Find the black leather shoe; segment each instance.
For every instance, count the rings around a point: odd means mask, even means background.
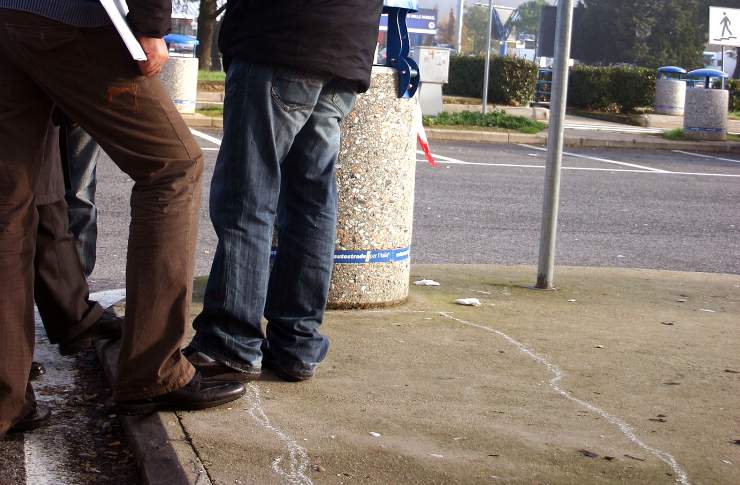
[[[261,369],[254,367],[247,371],[236,370],[211,358],[202,352],[191,350],[186,350],[182,352],[190,362],[198,371],[204,380],[234,381],[243,383],[259,379],[261,374]]]
[[[51,416],[51,412],[48,408],[36,404],[30,412],[8,430],[9,433],[17,433],[31,431],[45,425],[49,420]]]
[[[161,411],[190,410],[199,410],[218,406],[235,400],[241,397],[247,391],[242,383],[231,381],[223,381],[203,380],[198,372],[192,380],[182,388],[163,395],[147,399],[132,401],[120,401],[116,403],[117,413],[124,415],[138,415]]]
[[[44,366],[38,362],[33,361],[31,365],[29,376],[29,381],[34,381],[38,379],[38,378],[46,373]]]
[[[277,359],[271,350],[263,347],[263,359],[262,363],[263,367],[268,369],[282,379],[291,382],[298,382],[308,380],[315,376],[316,366],[312,366],[296,361],[281,361]]]
[[[88,329],[80,335],[68,341],[63,342],[59,344],[59,350],[62,356],[67,356],[76,354],[91,347],[93,341],[100,339],[118,340],[121,336],[124,319],[116,315],[112,309],[106,309],[100,318]]]

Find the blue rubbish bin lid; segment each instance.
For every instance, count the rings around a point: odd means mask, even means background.
[[[699,69],[690,72],[686,75],[691,78],[728,78],[729,75],[720,70],[714,69]]]
[[[401,8],[406,9],[415,13],[418,9],[418,0],[384,0],[384,7],[390,7]]]
[[[199,45],[199,41],[195,37],[181,34],[169,34],[163,37],[167,44],[179,44],[184,45],[195,46]]]
[[[673,74],[686,74],[687,72],[686,70],[680,67],[674,66],[666,66],[658,69],[658,72],[662,73]]]

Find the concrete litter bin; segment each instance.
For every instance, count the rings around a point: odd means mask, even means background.
[[[409,287],[418,123],[421,112],[415,95],[420,82],[419,68],[409,56],[409,38],[405,15],[417,9],[417,0],[384,0],[383,14],[388,16],[386,65],[373,67],[370,89],[358,97],[355,107],[343,122],[341,129],[341,146],[336,169],[339,200],[335,261],[329,296],[328,307],[335,309],[356,309],[388,306],[404,302],[409,295]]]
[[[198,73],[199,59],[194,55],[198,42],[194,37],[176,34],[170,34],[164,38],[170,51],[170,58],[163,68],[160,77],[164,86],[180,113],[194,113],[197,105]]]
[[[684,113],[685,101],[687,89],[687,83],[682,77],[686,74],[686,70],[675,66],[667,66],[659,69],[658,78],[656,82],[656,91],[655,110],[657,114],[676,116],[682,116]]]
[[[723,141],[727,139],[729,97],[729,91],[722,89],[712,89],[712,79],[720,79],[728,77],[724,72],[713,69],[701,69],[688,73],[688,77],[694,79],[704,79],[704,83],[687,90],[686,97],[684,120],[684,133],[687,138],[698,140]]]
[[[416,99],[400,98],[396,96],[399,74],[394,68],[375,66],[373,70],[370,90],[359,96],[354,109],[345,119],[342,126],[342,143],[337,164],[337,180],[339,196],[339,207],[335,262],[329,298],[329,308],[346,309],[380,307],[401,303],[408,298],[409,287],[417,140],[416,125],[418,107]]]

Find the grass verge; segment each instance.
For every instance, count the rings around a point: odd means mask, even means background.
[[[207,116],[212,117],[223,117],[223,107],[211,107],[207,108],[197,109],[196,113]]]
[[[199,70],[198,75],[198,80],[208,82],[225,82],[225,73],[222,71],[211,71]]]
[[[686,138],[683,129],[675,129],[665,132],[663,135],[664,138],[673,141],[695,141]],[[736,142],[740,142],[740,135],[728,134],[727,137],[727,141]]]
[[[464,127],[495,128],[518,131],[522,133],[531,134],[535,134],[540,132],[547,128],[546,124],[542,122],[519,116],[510,115],[502,111],[497,110],[484,115],[478,112],[442,113],[437,116],[431,117],[424,117],[424,125],[431,128],[440,127]]]
[[[676,141],[680,141],[685,139],[684,136],[684,130],[679,128],[675,129],[665,132],[663,135],[664,138],[669,140]]]

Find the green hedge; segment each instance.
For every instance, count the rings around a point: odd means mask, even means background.
[[[524,59],[494,56],[491,60],[491,69],[489,83],[489,101],[496,104],[516,106],[525,105],[533,99],[538,75],[537,65]],[[444,88],[444,95],[480,98],[482,94],[485,60],[483,56],[475,57],[453,56],[450,60],[449,82]]]
[[[730,111],[735,112],[740,111],[740,80],[736,79],[729,80],[730,100]]]
[[[646,68],[575,66],[571,71],[570,75],[568,105],[575,108],[617,112],[631,112],[640,107],[650,107],[654,105],[657,71]]]

